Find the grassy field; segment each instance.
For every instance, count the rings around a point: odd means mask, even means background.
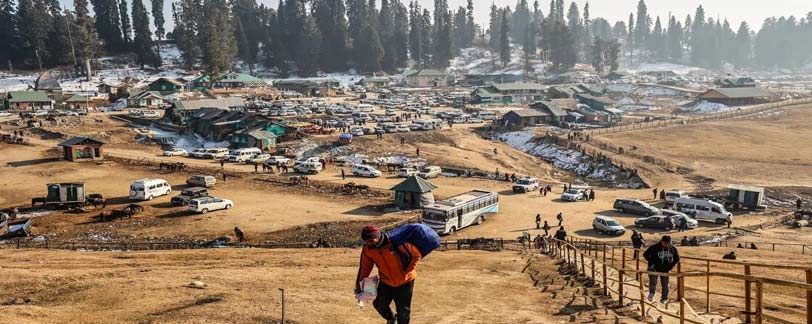
[[[812,136],[812,106],[797,106],[754,115],[739,119],[707,122],[685,126],[653,130],[637,131],[598,136],[615,145],[627,147],[637,146],[642,154],[651,155],[694,170],[697,174],[717,180],[716,185],[724,187],[729,183],[748,183],[767,186],[783,186],[787,185],[808,186],[812,181],[812,146],[805,144]]]

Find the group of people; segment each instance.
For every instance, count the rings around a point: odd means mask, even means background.
[[[658,200],[665,201],[665,198],[666,192],[663,188],[663,190],[659,190],[658,188],[655,188],[652,190],[653,194],[653,198],[654,200]]]

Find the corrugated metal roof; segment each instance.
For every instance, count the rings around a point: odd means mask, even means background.
[[[62,147],[66,146],[70,146],[75,145],[82,142],[86,140],[88,140],[96,142],[100,144],[106,144],[103,141],[87,137],[76,136],[76,137],[71,138],[57,145]]]
[[[7,93],[7,98],[10,103],[25,102],[51,102],[46,93],[41,91],[12,91]]]
[[[537,107],[542,106],[547,108],[553,115],[554,116],[558,117],[567,116],[567,114],[565,110],[561,107],[554,103],[549,101],[540,101],[531,105],[531,107]]]
[[[407,71],[406,77],[414,76],[433,76],[442,77],[448,75],[445,71],[437,69],[420,69],[422,70],[417,70]]]
[[[513,113],[519,116],[520,117],[536,117],[547,116],[549,115],[545,113],[537,110],[531,109],[524,109],[520,110],[513,110],[507,113]]]
[[[66,100],[64,101],[69,102],[85,102],[89,101],[89,97],[83,95],[75,94]]]
[[[723,88],[713,89],[706,92],[699,97],[703,97],[712,91],[715,91],[728,98],[740,98],[763,97],[768,97],[775,96],[770,92],[761,88],[749,87],[747,88]]]
[[[247,133],[248,135],[260,140],[267,139],[275,139],[277,136],[271,132],[259,130],[255,130]]]
[[[541,84],[535,83],[504,83],[500,84],[496,84],[492,85],[495,89],[501,92],[502,91],[524,90],[543,91],[547,89],[548,87]]]
[[[232,97],[227,98],[211,99],[190,100],[184,101],[175,101],[174,104],[175,108],[182,110],[194,110],[204,108],[218,108],[227,110],[233,107],[245,107],[244,101],[240,98]]]

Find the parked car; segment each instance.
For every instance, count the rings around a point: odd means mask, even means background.
[[[405,125],[397,125],[397,131],[400,132],[410,132],[411,130],[409,126]]]
[[[188,153],[185,149],[181,148],[173,148],[162,152],[164,156],[186,156],[189,154]]]
[[[660,229],[671,230],[678,226],[677,220],[673,218],[673,223],[671,217],[663,215],[654,215],[649,217],[639,218],[635,220],[635,226],[639,228],[655,228]]]
[[[194,186],[208,188],[213,187],[216,183],[216,179],[214,176],[204,175],[194,175],[185,181],[189,186]]]
[[[349,133],[354,136],[361,136],[365,135],[363,128],[359,127],[355,127],[351,128]]]
[[[286,164],[290,159],[283,156],[270,156],[265,162],[266,165],[271,166],[277,166]]]
[[[591,187],[585,186],[571,186],[568,190],[561,195],[560,199],[566,201],[570,201],[587,200],[587,190]]]
[[[684,213],[672,210],[666,209],[660,209],[660,215],[668,216],[673,218],[678,227],[682,219],[686,220],[687,227],[690,229],[697,228],[699,224],[697,220],[692,218],[688,215]]]
[[[225,161],[234,162],[244,162],[256,155],[262,154],[261,149],[254,147],[250,148],[243,148],[232,151],[226,156],[224,158]]]
[[[356,176],[371,177],[380,177],[382,174],[382,172],[369,165],[357,164],[359,165],[353,165],[351,169],[352,174]]]
[[[257,154],[247,160],[246,163],[255,164],[261,164],[268,160],[271,156],[270,154]]]
[[[208,197],[208,189],[201,187],[193,187],[182,190],[180,194],[176,196],[171,198],[171,202],[173,206],[183,206],[188,205],[189,201],[192,199],[203,197]]]
[[[532,192],[539,189],[540,185],[537,178],[533,177],[523,177],[518,179],[513,184],[512,188],[513,192],[520,192],[524,193],[528,192]]]
[[[129,195],[129,199],[138,200],[151,200],[156,197],[167,195],[171,194],[171,186],[165,179],[141,179],[133,182],[130,187]]]
[[[205,153],[203,153],[202,157],[208,159],[221,159],[225,157],[225,156],[229,154],[229,152],[227,148],[208,148],[210,149],[206,149]]]
[[[206,149],[204,148],[199,148],[195,149],[187,155],[196,158],[203,158],[204,154],[206,153]]]
[[[435,178],[440,176],[442,172],[442,169],[438,166],[426,166],[419,171],[417,175],[422,178],[426,179]]]
[[[414,168],[408,167],[404,167],[406,168],[400,168],[398,171],[397,176],[403,178],[409,177],[417,174],[418,171]]]
[[[316,174],[322,171],[323,167],[322,163],[318,162],[304,162],[300,163],[296,163],[293,168],[295,172],[309,174]]]
[[[613,235],[623,235],[625,232],[625,228],[615,220],[609,217],[605,216],[596,216],[594,220],[592,226],[595,231],[602,233]]]
[[[188,210],[192,212],[200,213],[204,214],[210,211],[225,209],[230,209],[234,205],[232,201],[227,199],[220,198],[214,197],[202,197],[200,198],[191,199],[188,204]]]
[[[614,203],[613,208],[623,213],[641,214],[639,215],[649,216],[658,214],[659,210],[645,202],[637,199],[617,198]]]

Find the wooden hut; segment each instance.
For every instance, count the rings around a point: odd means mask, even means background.
[[[411,176],[399,184],[391,188],[391,190],[395,191],[395,204],[401,209],[408,209],[421,208],[427,205],[434,203],[435,199],[431,190],[439,188],[426,180],[417,176]]]
[[[103,159],[103,151],[102,147],[105,143],[102,141],[86,137],[80,137],[76,136],[57,145],[63,148],[63,156],[65,160],[70,161],[92,160]]]

